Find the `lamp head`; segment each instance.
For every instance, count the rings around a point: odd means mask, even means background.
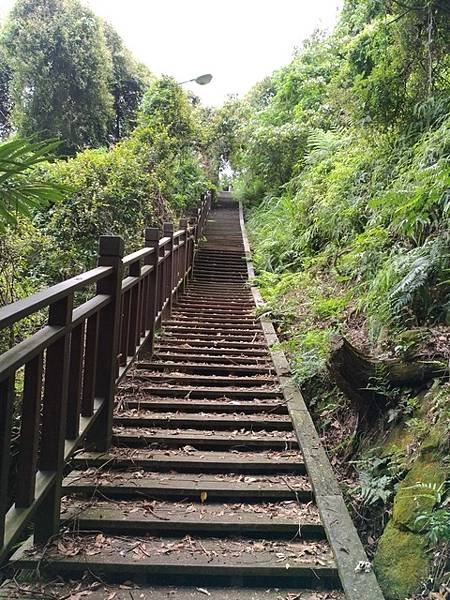
[[[200,76],[195,79],[195,82],[200,85],[205,85],[211,82],[213,76],[211,75],[213,74],[205,74]]]

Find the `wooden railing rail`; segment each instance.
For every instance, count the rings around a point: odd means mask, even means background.
[[[171,223],[164,223],[162,238],[159,228],[145,228],[145,247],[123,257],[123,239],[117,236],[100,236],[98,267],[0,309],[0,331],[44,309],[48,309],[47,324],[0,356],[0,561],[5,558],[26,527],[33,522],[35,540],[44,543],[59,532],[61,486],[65,463],[83,441],[96,451],[106,451],[111,445],[115,388],[139,351],[144,348],[152,353],[156,328],[170,315],[173,301],[191,276],[197,240],[201,237],[211,203],[211,193],[202,196],[195,218],[182,219],[176,232]],[[15,477],[11,477],[11,451],[13,444],[13,415],[17,400],[21,411],[20,428],[13,445],[18,449]],[[96,288],[92,298],[73,309],[75,292],[86,291],[94,284]],[[10,484],[14,478],[14,490]]]

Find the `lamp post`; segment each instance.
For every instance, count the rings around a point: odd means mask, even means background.
[[[187,84],[186,83],[194,82],[198,84],[199,85],[205,85],[211,82],[212,78],[213,78],[212,74],[204,74],[195,78],[181,82],[180,81],[179,85]]]

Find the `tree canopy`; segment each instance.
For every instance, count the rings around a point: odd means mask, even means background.
[[[0,126],[6,131],[12,127],[22,136],[37,136],[41,139],[56,138],[61,140],[60,152],[72,154],[85,147],[97,147],[119,139],[131,130],[143,92],[150,79],[150,73],[144,66],[138,65],[111,26],[104,23],[78,0],[18,0],[11,11],[0,33],[0,98],[5,108],[0,116]]]

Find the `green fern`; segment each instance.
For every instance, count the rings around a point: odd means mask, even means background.
[[[407,251],[396,248],[369,286],[369,291],[359,305],[372,316],[372,330],[376,331],[376,324],[384,322],[394,326],[401,326],[407,324],[417,325],[431,318],[438,320],[445,319],[446,311],[446,297],[448,301],[448,286],[445,282],[450,268],[450,255],[448,250],[450,237],[444,233],[443,235],[427,240],[425,244]]]
[[[326,159],[347,143],[349,138],[344,129],[342,128],[328,130],[318,129],[314,130],[309,134],[307,144],[307,153],[305,156],[305,164],[312,165]]]
[[[420,528],[422,532],[425,532],[430,543],[434,546],[443,541],[450,542],[450,497],[446,497],[449,490],[450,482],[447,481],[439,485],[435,483],[419,483],[410,488],[418,491],[415,497],[422,497],[431,499],[436,507],[434,510],[420,515],[416,518],[415,522]]]

